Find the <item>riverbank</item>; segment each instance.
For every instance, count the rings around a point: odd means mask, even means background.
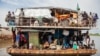
[[[6,48],[10,47],[12,44],[12,39],[11,38],[9,39],[0,39],[0,56],[12,56],[8,54],[6,50]]]
[[[1,38],[0,43],[0,48],[6,48],[12,45],[12,39],[10,39],[2,40]]]
[[[91,36],[100,36],[100,34],[88,34]]]
[[[100,33],[89,33],[90,36],[100,36]]]

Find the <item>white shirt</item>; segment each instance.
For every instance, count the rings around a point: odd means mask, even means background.
[[[65,30],[63,30],[63,35],[68,36],[69,35],[69,31]]]
[[[37,20],[34,22],[34,26],[39,26],[39,22]]]
[[[58,18],[54,17],[53,16],[53,21],[56,22],[58,22]]]

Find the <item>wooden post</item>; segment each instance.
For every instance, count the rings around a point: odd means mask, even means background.
[[[27,43],[27,49],[29,49],[29,33],[28,31]]]

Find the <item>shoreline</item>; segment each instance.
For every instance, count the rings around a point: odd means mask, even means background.
[[[1,38],[0,43],[0,50],[2,48],[6,48],[12,45],[12,39],[9,39],[3,40]]]
[[[90,34],[90,36],[100,36],[100,35]]]

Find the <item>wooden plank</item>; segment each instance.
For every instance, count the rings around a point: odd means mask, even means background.
[[[90,27],[70,27],[58,26],[11,26],[16,28],[20,28],[24,29],[22,28],[27,29],[77,29],[84,30],[88,30],[92,28]]]

